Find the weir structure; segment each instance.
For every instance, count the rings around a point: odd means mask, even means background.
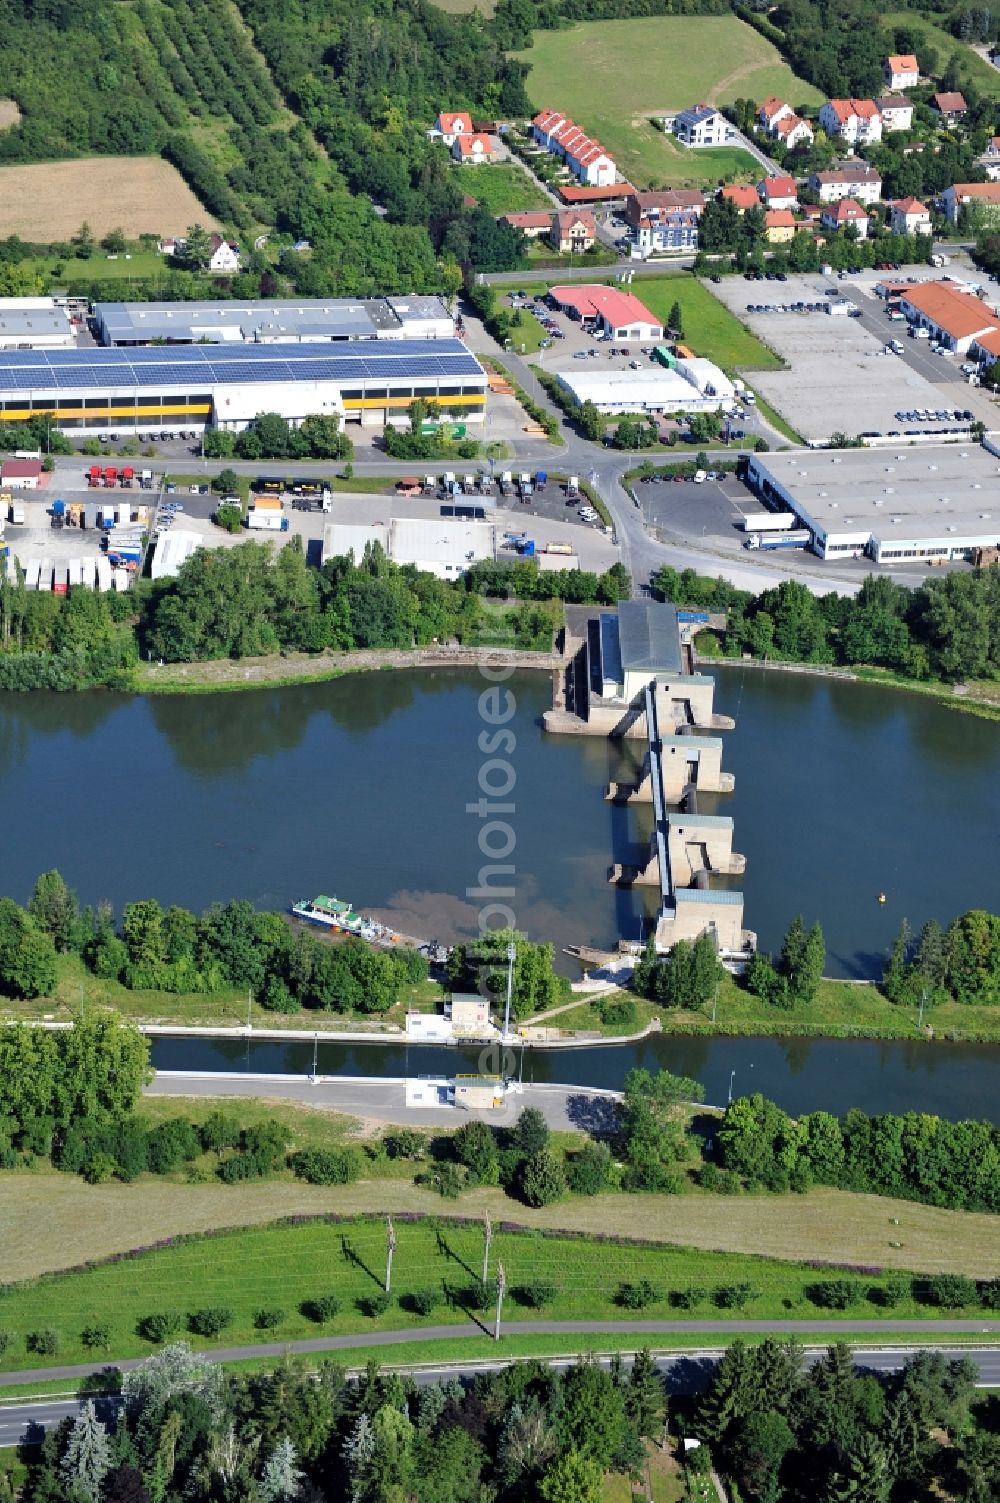
[[[708,931],[723,962],[739,967],[755,947],[757,937],[743,927],[744,897],[728,880],[745,872],[745,857],[733,852],[733,819],[699,811],[699,794],[723,794],[733,791],[734,776],[722,770],[722,739],[712,732],[734,728],[733,719],[714,713],[714,678],[693,671],[692,635],[707,618],[664,603],[642,600],[620,602],[617,610],[589,619],[568,670],[567,685],[557,685],[556,704],[543,721],[549,732],[641,739],[649,743],[635,781],[610,783],[604,797],[614,803],[652,805],[653,822],[647,854],[638,865],[612,864],[608,879],[620,886],[652,886],[660,890],[654,941],[658,952],[667,953],[678,940],[691,941]]]

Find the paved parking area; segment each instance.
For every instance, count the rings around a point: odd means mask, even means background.
[[[896,411],[968,409],[992,428],[1000,424],[997,406],[981,391],[968,385],[961,376],[958,357],[929,355],[923,342],[907,339],[902,325],[889,323],[882,302],[872,293],[875,283],[894,273],[868,273],[840,280],[819,275],[789,276],[786,282],[748,281],[741,277],[724,278],[720,284],[710,284],[715,295],[788,363],[787,371],[754,373],[753,384],[805,439],[825,440],[838,431],[853,436],[866,431],[886,433],[916,426],[935,432],[952,425],[948,422],[917,423],[897,418]],[[747,305],[824,301],[826,292],[834,288],[862,312],[859,318],[816,313],[747,313]],[[904,356],[885,352],[885,343],[894,337],[902,337]]]

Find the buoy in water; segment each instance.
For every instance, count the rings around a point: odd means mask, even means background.
[[[887,898],[886,893],[882,890],[878,895],[878,903],[882,905],[886,904]]]

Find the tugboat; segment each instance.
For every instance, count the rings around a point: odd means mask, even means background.
[[[360,934],[365,925],[365,918],[353,911],[350,904],[333,897],[320,895],[312,900],[301,900],[293,905],[291,911],[294,916],[306,922],[334,930],[351,934]]]

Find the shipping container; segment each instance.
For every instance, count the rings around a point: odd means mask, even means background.
[[[95,586],[95,560],[93,556],[89,556],[78,561],[80,572],[79,585],[91,591]]]
[[[26,590],[34,591],[38,589],[39,579],[41,564],[39,560],[35,559],[29,559],[24,566],[24,572],[25,578],[24,582]]]
[[[53,590],[56,595],[64,595],[68,594],[69,584],[69,566],[66,564],[57,564],[54,569]]]
[[[86,529],[96,529],[98,525],[99,510],[96,504],[88,503],[83,507],[83,513],[82,526]]]
[[[121,593],[127,592],[131,585],[131,577],[130,573],[122,569],[113,570],[112,578],[114,591]]]
[[[68,583],[70,588],[80,587],[82,583],[82,578],[83,570],[82,561],[78,559],[74,559],[69,561],[68,568]]]
[[[41,561],[39,565],[39,572],[37,582],[37,589],[41,592],[49,593],[52,591],[54,566],[51,562]]]
[[[99,556],[95,561],[95,566],[97,589],[101,591],[109,591],[112,587],[112,572],[110,563],[105,556]]]
[[[24,506],[16,503],[11,503],[9,510],[9,519],[12,524],[21,525],[25,524],[25,510]]]

